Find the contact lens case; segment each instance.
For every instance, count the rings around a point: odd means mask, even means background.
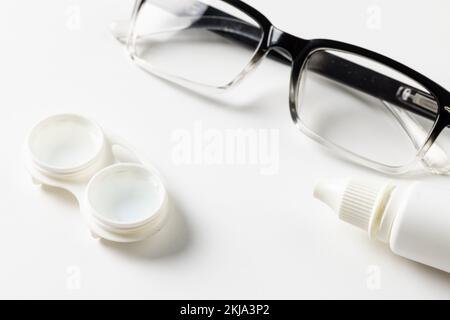
[[[65,189],[74,195],[78,201],[82,216],[95,238],[101,238],[116,242],[135,242],[145,239],[160,230],[164,225],[168,216],[168,196],[159,172],[130,145],[118,136],[108,133],[92,120],[78,115],[70,114],[50,116],[36,124],[29,133],[26,143],[24,155],[26,166],[35,184]],[[120,161],[116,149],[124,151],[132,160]]]

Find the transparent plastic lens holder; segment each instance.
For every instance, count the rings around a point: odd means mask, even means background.
[[[41,121],[32,128],[26,142],[24,156],[26,165],[35,184],[59,188],[69,191],[78,200],[82,216],[94,237],[116,242],[134,242],[143,240],[157,232],[165,225],[169,212],[168,195],[159,172],[130,145],[119,137],[105,131],[93,121],[78,115],[64,114],[49,117]],[[115,150],[119,150],[133,160],[122,161]]]

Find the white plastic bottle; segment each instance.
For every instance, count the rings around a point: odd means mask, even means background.
[[[348,179],[331,181],[323,180],[316,185],[314,196],[332,208],[338,215],[340,219],[367,231],[370,237],[388,243],[393,252],[404,257],[450,273],[450,188],[442,188],[425,183],[417,182],[405,187],[400,187],[388,182],[377,182],[358,179]]]

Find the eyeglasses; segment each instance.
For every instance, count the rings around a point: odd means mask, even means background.
[[[436,173],[446,173],[450,171],[450,163],[445,141],[437,138],[447,135],[445,128],[450,125],[450,93],[427,77],[389,58],[356,46],[336,41],[319,39],[305,40],[278,29],[262,14],[244,2],[236,0],[137,0],[131,20],[113,24],[113,31],[117,38],[125,44],[133,61],[142,68],[160,77],[193,89],[206,88],[223,91],[236,85],[266,57],[291,66],[291,78],[289,103],[291,116],[294,122],[307,136],[358,163],[379,171],[392,174],[402,174],[421,167]]]

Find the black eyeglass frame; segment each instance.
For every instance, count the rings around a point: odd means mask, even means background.
[[[432,97],[425,93],[421,93],[429,99],[434,100],[435,110],[403,101],[396,101],[400,106],[420,115],[434,120],[433,128],[423,147],[418,152],[417,158],[422,159],[444,129],[450,126],[450,93],[445,89],[430,79],[418,72],[390,58],[372,51],[347,43],[325,39],[315,39],[307,40],[283,31],[274,26],[266,16],[245,2],[238,0],[219,0],[237,9],[251,18],[258,24],[262,33],[257,40],[253,38],[251,28],[247,25],[248,36],[241,36],[245,28],[240,28],[241,35],[233,35],[232,38],[245,44],[251,44],[255,45],[254,41],[259,41],[257,49],[248,65],[255,66],[268,56],[292,65],[291,74],[289,96],[290,113],[293,121],[301,130],[311,138],[332,149],[339,152],[343,149],[322,138],[302,125],[298,110],[298,100],[302,74],[309,57],[317,51],[326,50],[340,51],[357,55],[375,61],[411,78],[432,93]],[[339,69],[329,70],[318,70],[333,75],[334,79],[384,100],[389,101],[395,98],[394,88],[396,92],[401,84],[392,79],[345,60],[337,58],[340,63],[351,63],[353,67],[359,67],[361,72],[369,78],[374,77],[383,77],[384,88],[372,88],[369,81],[360,83],[361,78],[352,83],[352,79],[346,79],[344,74],[339,74]],[[346,150],[347,156],[359,163],[383,172],[394,174],[401,174],[409,170],[408,166],[402,167],[395,167],[379,163]],[[128,42],[128,47],[133,60],[139,60],[132,46],[136,36],[133,29],[140,10],[147,0],[137,0],[133,15]],[[229,16],[215,8],[209,7],[210,13],[216,16]],[[223,88],[227,88],[239,82],[245,74],[239,76],[231,83]],[[240,21],[234,17],[234,23]]]

